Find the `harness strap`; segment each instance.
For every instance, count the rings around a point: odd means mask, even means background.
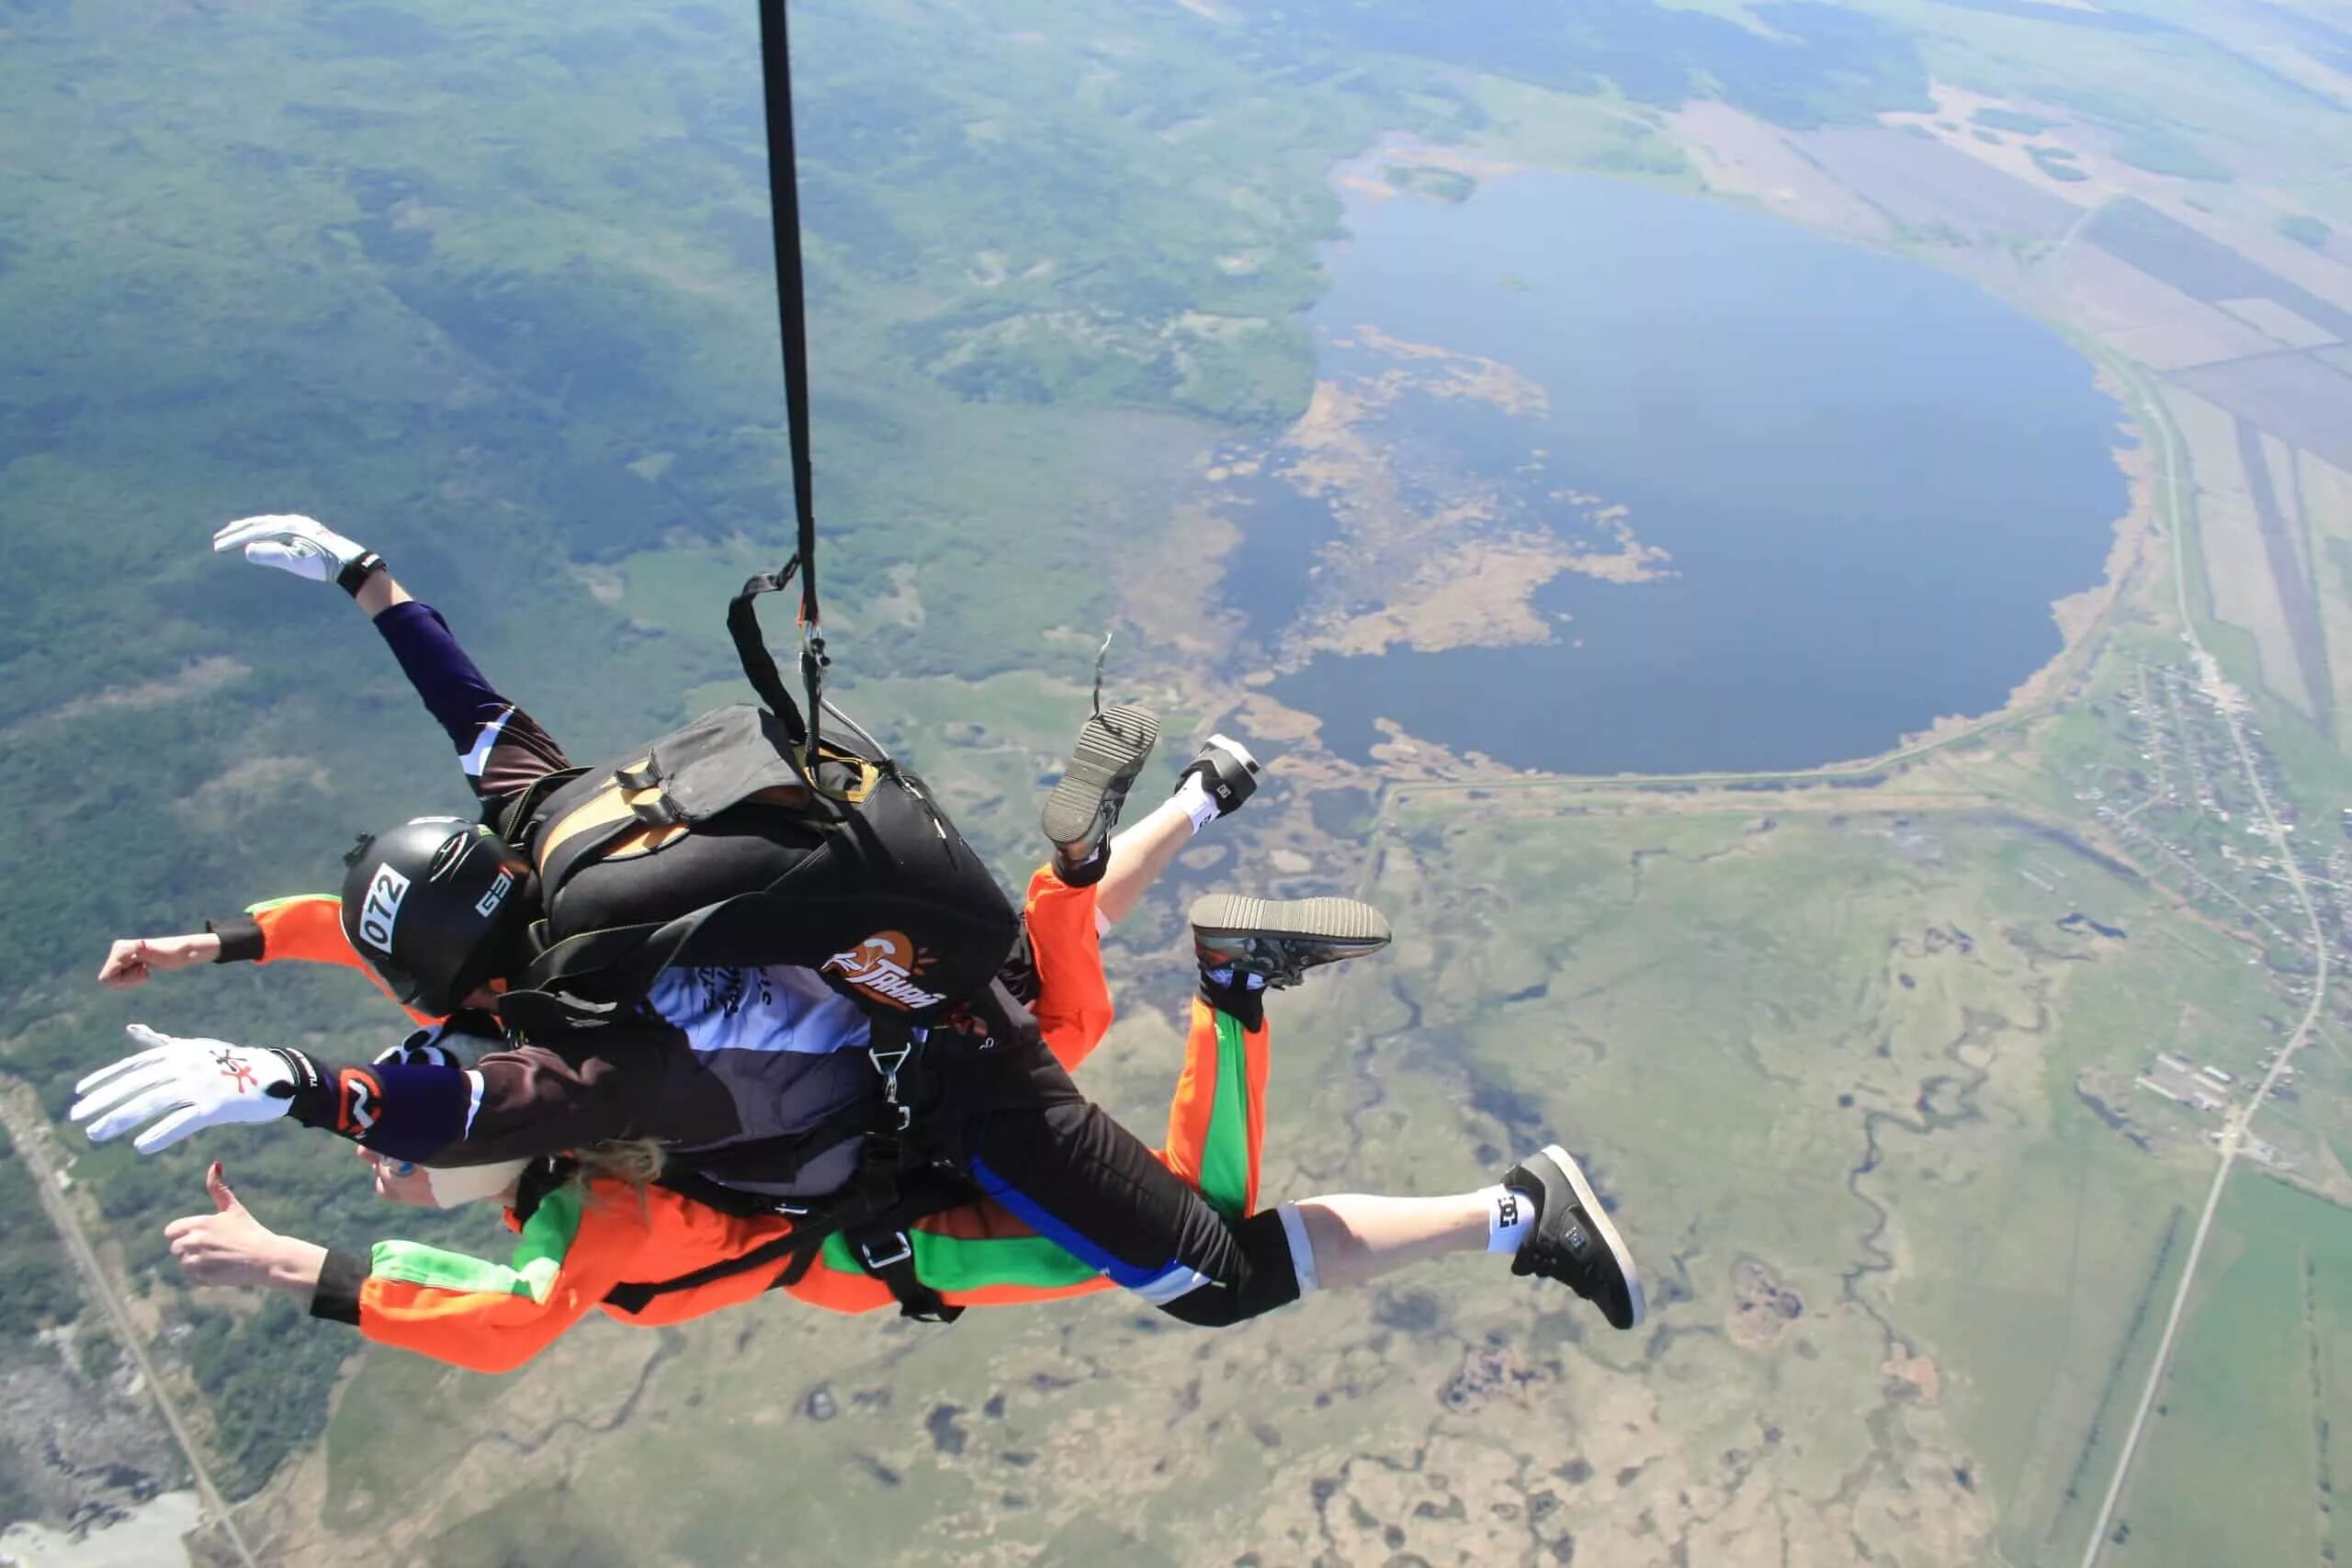
[[[640,1314],[652,1301],[666,1295],[695,1289],[764,1267],[780,1259],[792,1258],[796,1264],[813,1257],[821,1247],[827,1232],[820,1227],[803,1228],[807,1222],[797,1219],[793,1230],[747,1252],[664,1281],[620,1283],[609,1290],[603,1302],[631,1314]]]
[[[876,1225],[845,1230],[843,1234],[863,1270],[881,1281],[899,1303],[900,1317],[929,1323],[952,1324],[961,1316],[965,1308],[951,1304],[917,1276],[910,1235],[905,1228]]]
[[[970,1199],[975,1190],[955,1174],[933,1165],[906,1175],[876,1172],[872,1179],[861,1179],[843,1197],[800,1213],[775,1204],[765,1211],[791,1213],[793,1229],[755,1248],[666,1280],[620,1283],[609,1290],[603,1301],[634,1315],[660,1297],[698,1288],[780,1262],[785,1264],[770,1289],[796,1284],[805,1278],[829,1236],[840,1232],[882,1239],[903,1232],[913,1221]],[[876,1273],[901,1301],[903,1312],[909,1300],[885,1273]],[[911,1245],[905,1261],[908,1279],[918,1292],[927,1289],[912,1279]],[[901,1260],[890,1258],[888,1247],[876,1247],[876,1255],[892,1268]],[[922,1305],[950,1312],[935,1296]],[[950,1316],[925,1320],[952,1321]]]
[[[805,563],[797,554],[778,571],[753,575],[729,602],[725,621],[744,674],[762,702],[784,722],[791,744],[801,752],[801,772],[813,787],[815,781],[811,728],[785,686],[781,673],[761,634],[754,601],[761,595],[784,590]]]
[[[814,1139],[831,1127],[866,1133],[854,1176],[837,1195],[799,1211],[777,1202],[767,1210],[793,1214],[792,1230],[736,1258],[724,1259],[668,1281],[618,1285],[604,1299],[633,1314],[661,1295],[692,1289],[779,1261],[785,1264],[769,1288],[796,1284],[805,1277],[828,1235],[844,1232],[864,1266],[890,1289],[904,1316],[947,1324],[961,1314],[916,1278],[907,1224],[970,1198],[976,1191],[967,1179],[918,1150],[910,1134],[913,1098],[922,1088],[910,1069],[920,1064],[929,1031],[910,1028],[904,1036],[876,1039],[868,1053],[883,1082],[882,1102],[860,1102],[838,1111],[791,1139],[794,1168],[814,1149]],[[757,1159],[784,1140],[766,1140],[701,1158],[688,1157],[682,1170],[660,1179],[692,1197],[697,1187],[725,1190],[706,1173],[725,1174],[729,1152],[768,1179],[778,1179],[778,1165],[756,1166]],[[828,1135],[827,1148],[841,1140]]]
[[[763,73],[780,338],[795,494],[797,558],[801,570],[801,671],[808,700],[808,740],[812,761],[820,720],[822,672],[827,662],[818,597],[810,402],[804,276],[786,0],[761,0]]]
[[[576,766],[552,772],[535,780],[516,796],[485,815],[486,824],[510,845],[528,854],[527,840],[532,820],[545,803],[559,790],[588,772]]]

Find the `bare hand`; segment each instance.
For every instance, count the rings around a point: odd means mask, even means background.
[[[226,1182],[221,1164],[214,1162],[208,1170],[205,1186],[216,1207],[213,1213],[185,1217],[172,1222],[164,1230],[174,1257],[192,1283],[239,1288],[275,1288],[304,1292],[316,1284],[324,1250],[297,1239],[280,1236],[254,1218],[235,1197]]]
[[[215,961],[220,950],[220,940],[216,933],[201,932],[177,936],[120,940],[113,942],[97,977],[100,984],[109,988],[128,989],[144,983],[154,972],[182,969]]]
[[[379,1198],[407,1205],[431,1209],[440,1206],[433,1192],[429,1176],[423,1168],[412,1162],[396,1160],[373,1150],[362,1147],[356,1152],[370,1166],[375,1191]]]

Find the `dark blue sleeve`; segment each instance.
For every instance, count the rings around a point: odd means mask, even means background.
[[[494,689],[458,644],[441,615],[426,604],[413,601],[390,606],[373,620],[420,698],[461,753],[472,750],[484,728],[503,717],[514,705]]]
[[[492,800],[522,788],[547,773],[571,766],[560,748],[533,718],[495,690],[457,641],[442,616],[426,604],[412,601],[390,606],[373,620],[419,697],[449,737],[478,795]]]
[[[322,1075],[324,1093],[296,1101],[294,1118],[397,1158],[418,1161],[463,1139],[474,1108],[476,1079],[462,1067],[382,1063],[327,1069]]]
[[[358,1141],[395,1158],[420,1161],[463,1140],[473,1098],[473,1081],[464,1068],[388,1066],[369,1068],[382,1087],[382,1108],[373,1126],[362,1134]]]

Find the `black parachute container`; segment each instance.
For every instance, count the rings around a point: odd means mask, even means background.
[[[827,656],[820,615],[807,325],[785,0],[762,0],[760,13],[778,316],[794,492],[797,550],[780,570],[750,578],[727,607],[728,630],[760,705],[723,707],[605,764],[556,776],[503,808],[490,825],[531,861],[545,912],[529,929],[527,963],[498,1010],[525,1029],[591,1024],[640,998],[656,975],[673,965],[755,966],[776,963],[812,969],[869,1012],[899,1024],[927,1024],[986,988],[1019,935],[1019,914],[920,781],[823,696]],[[794,700],[759,627],[756,599],[789,586],[799,581],[799,667],[806,710]],[[826,741],[820,731],[829,712],[855,742]]]

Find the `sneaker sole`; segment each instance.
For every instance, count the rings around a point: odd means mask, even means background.
[[[1260,935],[1365,943],[1367,950],[1386,944],[1394,935],[1387,919],[1369,905],[1335,896],[1285,901],[1219,893],[1204,897],[1192,906],[1188,919],[1194,931],[1203,935]]]
[[[1159,726],[1155,715],[1135,705],[1118,705],[1089,718],[1081,729],[1061,779],[1056,784],[1040,816],[1045,837],[1057,844],[1085,843],[1095,831],[1105,795],[1133,783],[1156,745]]]
[[[1611,1252],[1625,1282],[1633,1319],[1626,1328],[1640,1325],[1645,1316],[1645,1299],[1636,1263],[1578,1164],[1562,1146],[1547,1145],[1542,1152],[1568,1179],[1580,1205]]]

